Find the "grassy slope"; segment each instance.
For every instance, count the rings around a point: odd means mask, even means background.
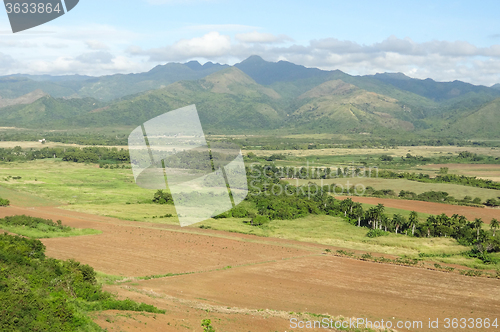
[[[500,119],[499,115],[500,109],[500,98],[499,98],[481,107],[475,112],[466,116],[458,117],[457,121],[450,126],[448,130],[451,134],[457,134],[463,136],[467,136],[476,135],[477,137],[490,138],[488,139],[500,137]]]

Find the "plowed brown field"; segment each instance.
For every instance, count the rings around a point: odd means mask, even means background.
[[[167,310],[166,316],[149,314],[105,312],[96,314],[96,321],[103,327],[120,331],[202,331],[200,320],[209,317],[217,331],[291,331],[289,320],[298,312],[350,317],[366,317],[372,320],[411,321],[419,320],[423,321],[423,329],[409,329],[415,331],[454,331],[443,327],[443,318],[500,318],[500,280],[470,277],[422,269],[360,261],[322,254],[325,246],[293,241],[208,230],[125,221],[47,207],[28,208],[11,207],[0,209],[0,216],[22,214],[61,220],[68,226],[103,230],[103,234],[80,237],[44,239],[48,255],[60,259],[73,258],[106,273],[131,277],[172,273],[195,273],[145,280],[135,280],[105,287],[121,296],[149,303]],[[440,329],[427,329],[428,319],[440,319]],[[307,329],[307,331],[323,331],[326,329]]]

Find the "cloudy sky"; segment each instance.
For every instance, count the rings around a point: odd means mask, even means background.
[[[147,71],[158,64],[196,60],[235,64],[256,53],[268,61],[285,60],[311,67],[340,70],[355,75],[383,72],[401,72],[416,78],[432,78],[439,81],[461,80],[475,84],[491,85],[500,82],[500,1],[426,1],[378,1],[292,0],[255,0],[251,1],[225,0],[80,0],[79,5],[65,15],[49,23],[17,34],[13,34],[5,11],[0,12],[0,76],[17,73],[61,75],[66,74],[98,75]]]

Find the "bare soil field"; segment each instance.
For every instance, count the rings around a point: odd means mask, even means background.
[[[418,320],[427,323],[429,318],[442,320],[447,317],[497,317],[500,310],[500,289],[498,280],[489,279],[479,282],[473,278],[468,279],[458,275],[452,275],[421,269],[372,263],[325,255],[281,261],[266,264],[242,267],[223,271],[142,281],[134,289],[152,292],[161,298],[161,294],[192,300],[204,298],[210,303],[254,309],[273,309],[286,312],[311,312],[336,316],[369,318],[370,320],[381,319],[395,321]]]
[[[343,148],[333,149],[322,149],[300,150],[245,150],[245,153],[252,152],[259,156],[267,156],[273,154],[282,154],[302,157],[309,156],[322,156],[329,155],[333,156],[346,155],[385,154],[396,157],[406,156],[407,153],[414,155],[426,157],[437,156],[449,154],[457,154],[463,151],[467,151],[481,155],[489,156],[500,157],[500,148],[474,147],[437,146],[410,146],[406,147],[402,146],[394,149],[378,149],[374,148],[360,149],[347,149]]]
[[[47,247],[47,255],[60,259],[73,259],[92,266],[98,271],[108,274],[133,277],[172,273],[177,274],[222,269],[228,266],[255,264],[272,260],[283,259],[320,253],[323,247],[305,246],[304,250],[300,243],[293,243],[289,241],[273,241],[249,235],[233,235],[229,233],[193,228],[183,229],[178,226],[132,222],[69,211],[48,207],[27,208],[15,207],[0,208],[0,218],[9,215],[24,214],[49,219],[61,219],[64,225],[80,228],[89,228],[101,230],[103,234],[68,238],[43,239],[42,241]]]
[[[480,208],[447,204],[409,200],[390,199],[373,197],[349,196],[353,201],[363,203],[376,205],[380,203],[387,207],[438,215],[444,213],[449,216],[456,214],[463,215],[469,220],[473,220],[476,218],[481,218],[487,225],[492,218],[500,218],[500,208]],[[336,198],[343,199],[348,198],[345,196],[336,196]]]
[[[103,327],[115,330],[162,331],[202,330],[200,320],[209,317],[217,331],[290,331],[289,319],[299,312],[349,317],[364,317],[373,320],[422,320],[424,328],[414,331],[427,331],[427,319],[462,318],[500,318],[500,281],[496,279],[476,278],[423,269],[367,262],[323,254],[324,245],[194,228],[126,221],[49,207],[8,207],[0,209],[0,216],[24,214],[45,218],[60,219],[68,226],[103,230],[103,234],[71,238],[44,239],[48,256],[63,259],[73,258],[104,273],[128,277],[173,273],[181,274],[147,280],[135,279],[105,287],[123,297],[146,302],[167,310],[166,315],[141,314],[108,311],[96,314],[96,321]],[[409,201],[413,205],[421,202]]]

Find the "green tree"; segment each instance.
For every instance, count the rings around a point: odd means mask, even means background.
[[[362,218],[364,213],[363,208],[361,203],[354,203],[352,210],[352,215],[353,217],[358,219],[358,227],[360,227],[361,222],[361,218]]]
[[[499,227],[499,221],[497,219],[493,218],[490,223],[490,227],[493,233],[493,236],[496,236],[496,229],[500,228]]]
[[[447,167],[441,167],[439,173],[440,174],[444,175],[448,174],[449,168]]]
[[[350,211],[352,211],[352,208],[354,203],[351,198],[350,198],[343,200],[340,205],[343,213],[344,211],[344,216],[347,216],[347,212]]]
[[[477,240],[479,240],[479,235],[481,227],[483,223],[482,219],[480,218],[475,218],[473,225],[474,229],[475,228],[477,232]]]
[[[477,197],[472,201],[474,204],[481,204],[482,202],[481,198]]]
[[[0,206],[9,206],[10,202],[9,200],[0,198]]]
[[[418,213],[415,211],[411,211],[409,217],[409,227],[411,227],[412,231],[412,236],[414,236],[415,230],[416,225],[418,224]]]
[[[398,234],[399,229],[405,226],[406,222],[406,218],[405,218],[400,214],[394,214],[392,221],[392,223],[395,228],[395,233]]]
[[[379,203],[375,208],[376,223],[375,228],[378,228],[384,216],[385,208],[385,207],[383,204]]]

